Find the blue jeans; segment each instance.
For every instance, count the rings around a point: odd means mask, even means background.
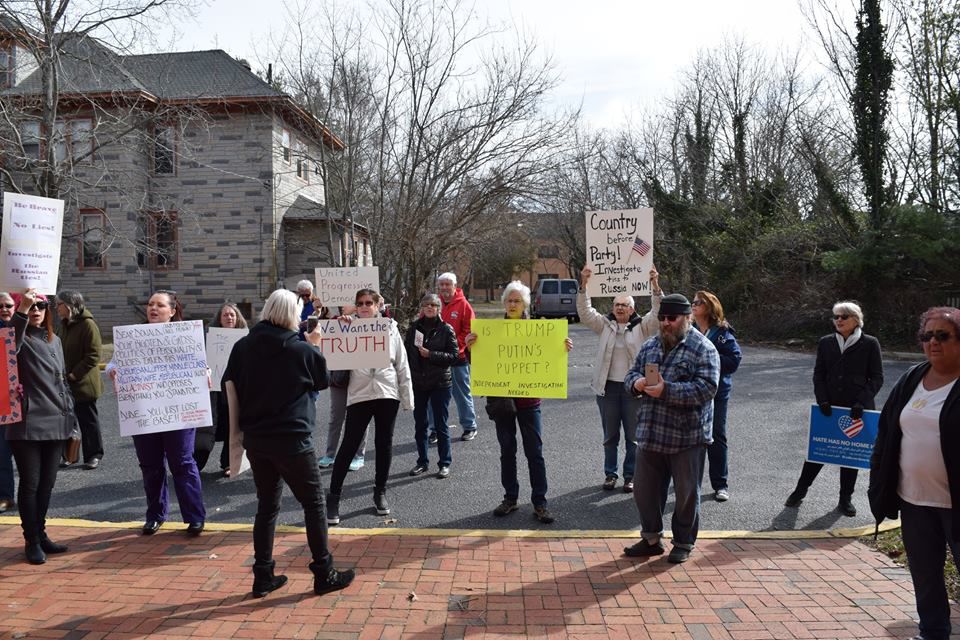
[[[707,454],[709,465],[709,474],[712,490],[717,491],[728,488],[728,451],[726,427],[727,419],[727,410],[729,398],[714,398],[713,435],[713,443],[707,447]]]
[[[674,483],[675,505],[671,523],[674,546],[689,549],[693,548],[699,531],[700,479],[705,455],[704,446],[694,446],[673,454],[656,453],[637,448],[635,486],[633,494],[640,516],[642,537],[652,544],[660,540],[663,533],[663,514],[665,503],[664,487],[671,477]]]
[[[603,441],[604,453],[604,475],[618,477],[618,454],[621,431],[622,430],[625,443],[625,454],[623,462],[623,477],[627,480],[633,479],[636,459],[636,424],[640,401],[625,390],[623,382],[607,380],[605,387],[605,395],[596,397],[600,413],[604,437]]]
[[[914,505],[901,500],[901,514],[902,536],[914,587],[921,636],[926,640],[948,640],[951,631],[950,607],[945,586],[944,572],[946,549],[948,544],[955,563],[960,567],[960,550],[952,534],[952,515],[950,509]]]
[[[6,499],[11,501],[15,500],[14,470],[12,452],[9,445],[6,440],[4,435],[5,429],[0,428],[0,500]]]
[[[415,405],[414,409],[415,429],[415,437],[418,453],[417,466],[429,466],[427,430],[428,426],[427,416],[432,415],[438,438],[438,446],[439,466],[451,466],[451,440],[447,422],[449,402],[452,392],[451,386],[427,391],[414,391]]]
[[[474,431],[477,429],[476,416],[473,400],[470,390],[470,364],[451,367],[453,387],[453,397],[456,404],[459,418],[459,424],[464,432]]]
[[[530,484],[532,489],[531,500],[535,507],[546,506],[547,479],[544,459],[542,453],[542,432],[540,407],[521,408],[515,417],[506,418],[498,417],[495,421],[496,430],[501,454],[501,482],[505,492],[504,499],[517,502],[519,494],[519,485],[517,475],[517,428],[519,428],[524,451],[528,464]]]

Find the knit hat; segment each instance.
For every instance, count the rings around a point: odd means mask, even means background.
[[[659,314],[664,315],[688,315],[692,313],[692,308],[690,303],[686,297],[681,294],[668,294],[662,298],[660,303]]]

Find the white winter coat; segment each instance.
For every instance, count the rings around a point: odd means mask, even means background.
[[[367,368],[351,370],[347,392],[347,405],[378,399],[390,399],[399,400],[403,410],[412,410],[414,405],[413,391],[406,351],[396,321],[391,320],[389,353],[391,364],[387,367],[375,369]]]
[[[598,396],[604,396],[607,379],[610,368],[619,323],[610,315],[603,315],[592,307],[590,298],[582,292],[577,295],[577,311],[582,322],[600,336],[600,344],[595,363],[591,387]],[[658,316],[662,293],[652,295],[652,309],[641,318],[635,317],[628,323],[625,338],[630,361],[634,362],[641,346],[646,340],[657,334],[659,327]]]

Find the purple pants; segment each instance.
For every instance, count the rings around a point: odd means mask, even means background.
[[[185,523],[200,523],[205,521],[201,479],[193,455],[196,429],[187,429],[132,436],[142,474],[147,503],[146,521],[166,521],[168,512],[168,499],[166,465],[170,467],[182,518]]]

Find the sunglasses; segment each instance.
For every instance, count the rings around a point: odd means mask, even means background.
[[[441,306],[435,303],[424,303],[424,304],[420,306],[425,307],[435,307],[439,308],[437,307]]]
[[[934,339],[936,339],[940,344],[948,341],[954,336],[946,331],[939,330],[937,331],[930,331],[920,334],[919,338],[922,343],[927,343]]]
[[[36,310],[45,311],[48,307],[48,302],[41,300],[36,302],[30,307],[30,311]]]
[[[846,320],[852,317],[848,314],[838,314],[833,316],[833,320],[837,321],[840,320]]]
[[[1,305],[0,303],[0,308],[8,309],[12,309],[15,305],[11,303],[2,303]]]
[[[658,314],[658,320],[662,322],[665,321],[670,322],[674,322],[682,316],[679,314]]]
[[[355,306],[362,307],[371,307],[376,305],[377,303],[371,300],[367,300],[363,301],[358,301]]]
[[[630,308],[631,306],[630,304],[626,303],[614,303],[613,306],[615,308]]]
[[[700,306],[706,304],[701,300],[696,299],[691,302],[692,307],[693,306]]]

